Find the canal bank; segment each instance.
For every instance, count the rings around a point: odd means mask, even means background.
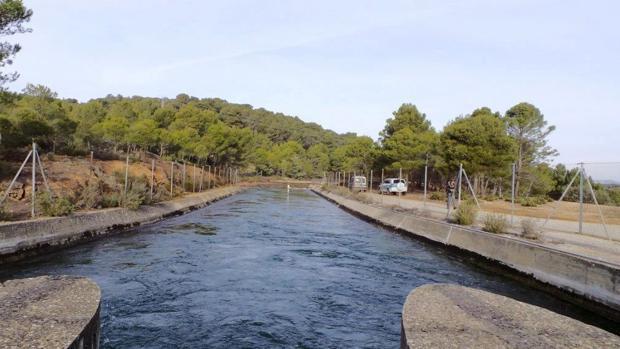
[[[205,206],[213,202],[234,194],[241,190],[237,187],[222,187],[200,193],[190,194],[180,198],[147,206],[142,206],[136,210],[124,208],[116,208],[77,213],[66,217],[43,218],[17,222],[0,223],[0,264],[18,261],[26,257],[50,252],[73,244],[90,240],[102,236],[122,231],[126,229],[158,221],[168,217],[182,214]]]
[[[514,237],[489,233],[483,231],[436,220],[396,211],[391,208],[378,205],[370,205],[314,188],[314,192],[344,209],[363,218],[398,231],[479,257],[496,265],[517,272],[512,276],[525,280],[532,278],[537,281],[534,285],[568,301],[590,310],[613,321],[620,322],[620,266],[614,264],[551,248],[537,243]]]
[[[619,327],[612,322],[601,323],[599,316],[496,272],[472,266],[470,259],[460,254],[446,252],[445,248],[384,229],[348,213],[308,190],[250,189],[194,211],[89,242],[69,247],[61,251],[3,266],[0,270],[0,281],[36,277],[43,275],[70,275],[87,277],[98,284],[103,296],[101,302],[101,348],[241,347],[264,348],[284,347],[339,348],[359,347],[398,348],[400,341],[401,313],[405,299],[411,290],[430,283],[450,284],[476,288],[546,308],[615,333]]]

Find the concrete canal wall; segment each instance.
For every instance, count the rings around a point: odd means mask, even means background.
[[[0,336],[0,348],[7,348],[94,349],[99,348],[100,334],[100,308],[101,292],[98,286],[90,279],[73,276],[44,276],[40,277],[10,280],[0,284]]]
[[[620,266],[592,259],[582,256],[558,250],[519,238],[489,233],[479,230],[395,211],[390,208],[370,205],[313,188],[315,193],[337,204],[348,211],[379,224],[443,245],[477,255],[486,260],[506,266],[524,276],[530,276],[546,285],[552,285],[547,289],[552,292],[558,288],[566,292],[554,292],[559,296],[568,301],[590,309],[600,315],[615,321],[620,321]]]
[[[75,214],[66,217],[44,218],[18,222],[0,223],[0,264],[15,261],[27,256],[47,252],[65,246],[129,228],[157,221],[172,216],[181,214],[205,206],[209,203],[231,195],[241,190],[235,187],[223,187],[201,193],[191,194],[184,197],[148,206],[143,206],[136,210],[132,210],[124,208],[115,208]]]
[[[461,286],[444,284],[428,284],[414,289],[408,296],[402,310],[401,349],[427,348],[620,348],[620,337],[595,327],[532,305],[524,303],[502,296],[479,290]]]

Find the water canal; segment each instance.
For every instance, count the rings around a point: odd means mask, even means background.
[[[409,291],[415,287],[427,283],[454,283],[485,289],[556,309],[582,318],[588,315],[539,291],[526,287],[490,271],[479,269],[457,254],[383,229],[354,217],[308,191],[287,192],[275,189],[253,189],[223,200],[205,208],[155,224],[4,268],[0,274],[1,279],[52,274],[84,275],[94,279],[103,290],[102,317],[102,343],[104,348],[159,348],[246,347],[257,348],[290,347],[308,348],[351,347],[396,348],[399,344],[401,307]]]

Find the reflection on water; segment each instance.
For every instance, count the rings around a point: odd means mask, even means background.
[[[228,198],[200,210],[152,225],[28,261],[3,270],[0,275],[3,279],[48,274],[69,274],[90,276],[101,286],[103,292],[102,319],[104,348],[158,348],[249,347],[253,348],[296,347],[302,348],[349,347],[393,348],[399,346],[400,314],[404,300],[412,288],[427,283],[446,282],[481,288],[556,309],[577,316],[585,316],[575,309],[544,294],[517,284],[500,276],[473,267],[462,257],[361,221],[309,192],[256,189]]]

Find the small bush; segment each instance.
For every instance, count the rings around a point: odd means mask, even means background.
[[[500,214],[488,214],[485,216],[483,230],[492,233],[497,234],[501,234],[506,233],[507,227],[508,229],[508,224],[507,220],[505,216]]]
[[[522,206],[527,207],[536,207],[543,204],[547,203],[547,198],[538,196],[536,197],[529,197],[521,198],[519,202]]]
[[[122,206],[133,210],[138,209],[145,201],[147,194],[148,189],[145,184],[141,181],[132,182],[126,194],[126,195],[122,201]]]
[[[38,205],[44,215],[49,216],[56,217],[69,215],[74,211],[74,207],[68,198],[64,197],[54,198],[48,193],[44,193],[39,196],[38,201]]]
[[[454,214],[454,220],[456,224],[463,225],[472,225],[475,223],[477,212],[477,208],[474,202],[468,201],[464,201],[457,209]]]
[[[521,198],[519,202],[521,206],[526,207],[535,207],[539,206],[539,204],[535,199],[530,197],[531,198]]]
[[[6,210],[4,206],[0,206],[0,221],[8,221],[12,218],[11,217],[10,213]]]
[[[119,207],[119,206],[121,202],[121,198],[120,194],[113,192],[111,193],[105,193],[102,197],[101,204],[103,208],[108,208]]]
[[[445,201],[446,199],[446,195],[444,192],[438,191],[434,191],[436,192],[432,192],[429,197],[430,200]]]
[[[499,199],[499,197],[495,195],[484,195],[482,199],[486,201],[495,201]]]
[[[525,219],[521,221],[521,229],[522,237],[529,239],[535,240],[539,239],[541,234],[540,233],[537,227],[537,225],[535,221],[530,219]]]
[[[76,203],[77,207],[85,209],[89,209],[98,208],[102,206],[102,196],[104,189],[104,185],[102,181],[98,180],[89,180],[84,187],[82,187],[78,194],[78,199]]]

